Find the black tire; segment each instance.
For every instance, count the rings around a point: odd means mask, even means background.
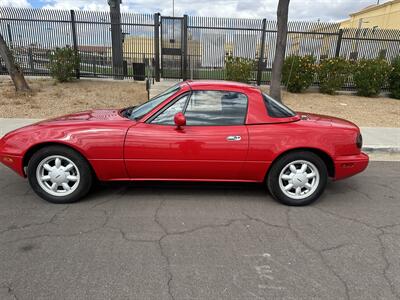
[[[91,188],[93,181],[93,174],[90,166],[86,160],[76,151],[68,147],[55,145],[43,148],[34,153],[29,161],[27,171],[27,176],[30,184],[35,193],[43,199],[49,202],[57,204],[63,204],[76,202],[85,196]],[[50,195],[39,183],[36,174],[39,165],[45,158],[55,155],[62,156],[72,161],[76,166],[79,171],[80,179],[77,186],[71,194],[58,196]]]
[[[323,160],[317,155],[311,152],[303,151],[294,151],[296,152],[291,152],[281,157],[276,161],[274,162],[269,171],[267,179],[267,185],[270,192],[273,197],[278,201],[283,204],[291,206],[303,206],[308,205],[316,201],[320,196],[323,192],[326,186],[328,175],[327,168]],[[296,161],[305,161],[309,162],[313,164],[319,173],[319,182],[317,185],[315,190],[308,196],[302,199],[294,199],[285,194],[282,190],[279,183],[280,179],[280,175],[284,168],[289,164]]]

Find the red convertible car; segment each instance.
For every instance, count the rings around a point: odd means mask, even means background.
[[[95,178],[101,181],[141,180],[186,181],[204,181],[257,182],[266,184],[274,198],[287,205],[304,205],[312,203],[322,194],[328,178],[341,179],[354,175],[364,170],[368,164],[368,156],[361,152],[362,140],[359,128],[350,122],[337,118],[306,113],[297,113],[268,96],[255,87],[239,83],[219,81],[185,81],[176,85],[142,105],[118,110],[96,110],[81,112],[44,121],[13,131],[0,139],[0,156],[1,162],[29,180],[31,187],[41,198],[54,203],[69,203],[79,200],[88,193]]]

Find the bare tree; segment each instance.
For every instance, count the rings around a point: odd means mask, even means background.
[[[275,56],[272,68],[272,76],[271,80],[270,93],[271,97],[281,102],[281,89],[282,71],[285,55],[287,39],[288,23],[288,16],[289,4],[290,0],[279,0],[277,12],[277,32],[276,47]]]
[[[15,88],[17,92],[24,92],[29,91],[31,90],[25,79],[23,74],[19,67],[15,64],[14,58],[12,53],[6,43],[2,35],[0,33],[0,55],[3,59],[4,61],[9,74],[14,84]]]

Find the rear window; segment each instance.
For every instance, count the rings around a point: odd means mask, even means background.
[[[286,106],[267,95],[266,94],[262,94],[263,96],[264,102],[269,116],[275,118],[281,118],[292,117],[296,115],[296,113]]]

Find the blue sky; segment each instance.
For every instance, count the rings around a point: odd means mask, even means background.
[[[43,6],[43,1],[37,0],[30,0],[32,1],[27,1],[33,6],[31,7],[38,8],[39,8]]]
[[[236,17],[251,18],[261,18],[274,19],[276,14],[276,9],[278,0],[175,0],[175,15],[181,15],[186,14],[204,16]],[[308,20],[335,21],[345,19],[351,13],[359,10],[369,5],[376,3],[376,0],[291,0],[289,18],[292,20]],[[42,7],[46,8],[69,9],[104,10],[108,9],[107,0],[0,0],[0,6],[31,7],[37,8]],[[122,10],[138,13],[152,13],[159,12],[165,15],[172,15],[172,0],[122,0]],[[381,3],[386,2],[382,0]]]

